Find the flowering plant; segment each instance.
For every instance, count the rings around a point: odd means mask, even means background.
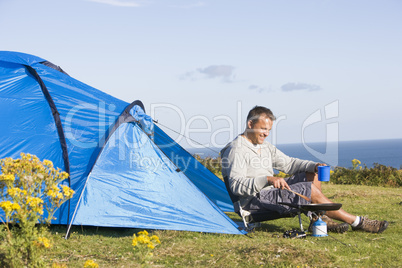
[[[145,229],[144,231],[137,232],[139,233],[133,235],[132,246],[134,247],[134,251],[136,251],[139,256],[140,259],[142,264],[144,264],[148,258],[152,257],[153,255],[152,251],[155,247],[157,245],[161,243],[158,236],[155,235],[149,236],[149,234]]]
[[[352,162],[352,169],[356,170],[359,169],[361,170],[362,168],[363,167],[358,165],[361,165],[361,161],[360,161],[357,159],[353,159]]]
[[[93,260],[87,260],[84,264],[84,268],[97,268],[100,266]]]
[[[3,223],[6,234],[5,242],[7,254],[6,261],[10,267],[16,267],[28,266],[37,267],[43,266],[39,259],[39,250],[51,248],[51,241],[45,237],[47,231],[43,224],[49,224],[53,218],[54,212],[62,203],[71,198],[74,192],[71,188],[65,185],[58,186],[61,182],[68,178],[69,175],[58,168],[54,168],[52,162],[48,160],[40,161],[39,158],[33,155],[21,153],[21,159],[16,159],[8,158],[0,159],[0,219]],[[37,228],[36,224],[40,224]]]
[[[133,236],[132,246],[139,248],[142,243],[142,245],[146,245],[146,247],[150,249],[154,249],[156,244],[160,244],[161,243],[158,236],[155,235],[149,236],[149,234],[145,229],[144,231],[140,231],[138,234],[138,237],[135,233]]]

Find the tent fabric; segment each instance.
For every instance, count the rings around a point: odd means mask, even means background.
[[[154,229],[155,225],[160,229],[182,230],[208,232],[212,229],[219,230],[224,233],[231,233],[237,229],[237,225],[231,222],[223,212],[218,208],[182,173],[176,171],[176,167],[171,162],[156,146],[136,123],[123,123],[114,133],[103,150],[90,175],[75,217],[72,224],[83,225],[93,224],[97,226],[106,226],[148,228]],[[228,222],[232,223],[232,228],[228,228]]]
[[[240,234],[234,224],[217,206],[231,208],[225,197],[227,191],[212,183],[210,178],[188,178],[192,173],[178,172],[168,154],[162,152],[149,136],[143,130],[152,132],[151,118],[144,113],[142,103],[138,101],[130,104],[87,85],[54,68],[55,64],[43,64],[47,60],[23,53],[0,51],[0,158],[9,157],[18,158],[21,152],[35,154],[41,159],[47,159],[63,170],[70,170],[70,185],[76,193],[70,201],[70,205],[64,204],[55,214],[54,224],[69,224],[75,210],[76,214],[73,224],[116,227],[133,227],[198,231]],[[129,157],[120,159],[129,151],[139,155],[145,154],[150,159],[164,163],[160,170],[151,171],[132,165]],[[60,129],[64,135],[68,162],[63,157],[63,153]],[[131,113],[127,121],[119,123],[122,115],[126,110]],[[158,133],[158,142],[161,137],[167,138],[163,131],[155,126],[154,131]],[[176,196],[166,203],[162,197],[168,193]],[[187,204],[183,200],[189,195],[198,197]],[[98,215],[85,218],[87,209]],[[114,209],[101,206],[115,201]],[[61,128],[56,125],[55,117],[60,119]],[[104,194],[105,191],[113,192],[113,196]],[[183,155],[179,157],[192,158],[192,155]],[[132,141],[131,147],[126,146],[127,141]],[[214,191],[206,189],[217,187]],[[169,212],[171,221],[167,221]],[[45,96],[46,89],[49,96]],[[206,180],[205,184],[199,181]],[[153,187],[154,182],[158,187]]]
[[[150,116],[146,115],[142,108],[140,106],[136,105],[131,109],[129,113],[133,116],[135,120],[136,120],[140,123],[141,127],[148,135],[153,136],[154,128],[154,126],[152,118]]]
[[[164,132],[155,124],[154,141],[159,147],[174,163],[180,170],[184,172],[189,179],[206,195],[223,211],[228,212],[233,212],[234,208],[227,191],[224,182],[218,178],[209,170],[204,166],[182,147]]]
[[[48,91],[57,108],[65,133],[68,153],[70,161],[70,174],[71,186],[78,194],[82,191],[85,179],[89,170],[93,165],[100,148],[99,141],[107,128],[117,118],[128,104],[80,82],[68,76],[42,64],[38,61],[34,61],[35,63],[30,66],[35,70],[45,84]],[[5,156],[19,157],[20,152],[28,152],[36,155],[41,159],[56,160],[55,166],[65,170],[60,144],[51,111],[36,80],[29,72],[24,65],[19,65],[18,69],[25,74],[17,78],[22,82],[16,88],[14,83],[8,85],[14,90],[20,91],[23,95],[15,101],[15,113],[7,115],[10,120],[18,119],[33,125],[29,117],[34,117],[47,127],[52,130],[55,139],[51,149],[47,147],[48,139],[38,139],[37,144],[41,146],[39,151],[30,151],[31,142],[25,142],[26,138],[35,134],[29,131],[22,135],[12,135],[16,131],[26,130],[15,124],[11,123],[9,133],[2,131],[1,135],[27,147],[23,150],[17,150]],[[37,96],[43,104],[43,108],[47,109],[50,119],[38,116],[34,111],[34,107],[27,107],[26,112],[22,113],[18,109],[24,109],[24,95],[29,93],[25,87],[27,85],[35,85]],[[57,219],[54,223],[61,224],[66,224],[71,213],[65,204],[55,215]],[[77,199],[76,195],[70,202],[72,208],[76,207]],[[1,138],[0,147],[9,147]],[[9,91],[10,96],[12,99],[14,91]],[[0,99],[3,99],[2,89]],[[31,126],[36,129],[36,124]]]
[[[0,56],[0,61],[19,64],[24,65],[30,66],[39,63],[47,61],[39,57],[23,53],[18,53],[10,51],[1,51]]]

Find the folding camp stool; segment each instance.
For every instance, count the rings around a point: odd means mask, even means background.
[[[244,226],[244,230],[248,232],[253,231],[254,228],[261,226],[261,222],[266,221],[273,220],[281,218],[293,217],[297,214],[281,214],[276,211],[249,210],[245,210],[241,207],[240,202],[239,196],[234,195],[231,191],[229,185],[228,179],[225,175],[224,179],[225,185],[228,192],[230,198],[234,206],[234,210],[242,219]]]
[[[261,222],[266,221],[273,220],[281,218],[292,218],[298,215],[300,228],[301,231],[304,231],[302,224],[301,215],[302,212],[320,212],[325,214],[325,211],[333,210],[337,210],[343,205],[339,203],[311,204],[301,205],[297,205],[289,203],[278,203],[280,204],[295,208],[297,209],[297,214],[293,213],[281,214],[277,211],[261,210],[245,210],[241,207],[239,197],[233,194],[230,189],[229,184],[228,178],[226,176],[223,178],[230,198],[232,201],[234,206],[234,210],[242,219],[244,226],[244,230],[248,232],[253,231],[254,228],[261,226]]]
[[[311,204],[300,205],[289,203],[279,203],[279,204],[288,206],[297,209],[297,213],[281,214],[275,211],[261,210],[244,210],[240,205],[240,201],[234,202],[235,211],[242,219],[244,226],[244,231],[250,232],[254,230],[254,228],[261,226],[261,222],[266,221],[282,218],[291,218],[297,215],[298,216],[300,231],[304,232],[301,216],[302,212],[311,212],[316,214],[323,215],[328,211],[337,210],[341,208],[342,204],[338,203]]]
[[[261,226],[261,222],[278,219],[281,218],[291,218],[298,214],[291,213],[287,214],[281,214],[276,211],[262,210],[244,210],[240,205],[240,201],[236,201],[234,204],[234,208],[236,213],[241,217],[244,225],[244,230],[248,232],[251,232],[256,228]]]

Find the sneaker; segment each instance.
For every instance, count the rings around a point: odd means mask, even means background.
[[[366,217],[361,217],[359,225],[355,227],[352,227],[352,230],[362,230],[367,232],[376,233],[380,233],[384,231],[388,226],[389,223],[386,221],[371,220]]]
[[[338,233],[342,233],[346,232],[349,228],[349,224],[345,223],[338,223],[332,220],[332,219],[325,215],[324,214],[321,218],[327,225],[327,231],[330,232]],[[314,215],[313,214],[311,221],[310,220],[310,225],[308,229],[309,232],[312,232],[312,226],[314,222],[318,220],[318,216]]]

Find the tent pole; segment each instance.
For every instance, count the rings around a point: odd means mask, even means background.
[[[90,174],[89,174],[86,179],[85,184],[82,190],[78,201],[73,214],[71,220],[71,221],[68,225],[68,226],[65,237],[63,237],[67,240],[70,236],[70,233],[71,227],[76,215],[78,207],[82,198],[84,191],[86,188],[88,180],[90,176]]]
[[[69,176],[68,177],[68,186],[71,188],[70,170],[69,159],[66,140],[64,133],[63,127],[61,121],[60,115],[54,102],[46,86],[41,78],[37,72],[34,68],[28,65],[24,65],[28,71],[35,79],[38,83],[47,102],[51,110],[52,114],[57,130],[60,142],[64,164],[65,172],[67,172]],[[68,203],[68,209],[67,222],[69,222],[70,203],[71,203],[69,198]]]

